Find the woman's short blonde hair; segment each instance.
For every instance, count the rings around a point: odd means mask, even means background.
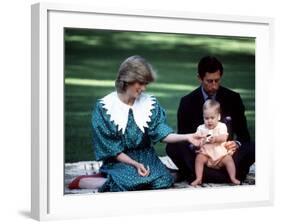
[[[151,65],[143,58],[140,56],[136,55],[128,58],[121,64],[118,72],[116,82],[115,80],[115,85],[117,92],[121,93],[126,91],[128,85],[133,84],[137,82],[143,84],[148,84],[156,79],[156,74]]]

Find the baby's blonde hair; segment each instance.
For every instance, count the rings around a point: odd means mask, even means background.
[[[205,111],[205,110],[210,108],[214,108],[219,115],[220,113],[220,103],[217,101],[212,99],[208,99],[208,101],[207,99],[203,105],[203,111]]]

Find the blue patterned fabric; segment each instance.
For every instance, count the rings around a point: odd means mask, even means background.
[[[145,133],[143,133],[135,123],[132,110],[130,108],[127,126],[124,134],[120,131],[118,131],[117,127],[110,119],[110,115],[106,114],[106,110],[101,106],[103,106],[101,102],[97,102],[95,111],[94,111],[92,119],[93,133],[93,143],[95,155],[97,160],[102,160],[103,164],[100,171],[106,175],[107,179],[106,183],[99,189],[99,192],[107,192],[126,191],[150,189],[161,189],[170,187],[173,183],[173,179],[169,172],[159,159],[152,145],[161,140],[173,131],[166,123],[165,111],[163,109],[155,99],[154,109],[152,109],[151,121],[148,124],[148,128],[145,128]],[[143,177],[139,175],[135,167],[117,161],[114,157],[122,152],[123,152],[133,159],[147,167],[149,166],[150,170],[149,176]]]

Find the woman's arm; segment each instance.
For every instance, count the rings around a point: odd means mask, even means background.
[[[166,143],[171,143],[187,141],[196,146],[199,146],[200,144],[200,142],[203,136],[202,136],[198,134],[178,134],[172,133],[168,135],[162,140],[162,141]]]
[[[144,165],[140,163],[139,163],[131,158],[126,154],[125,153],[121,153],[116,156],[117,161],[124,163],[125,163],[132,166],[136,168],[140,176],[148,176],[149,174],[149,169],[146,169]]]

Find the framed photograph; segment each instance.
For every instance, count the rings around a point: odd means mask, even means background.
[[[40,220],[109,216],[142,213],[179,212],[193,209],[197,210],[213,208],[261,206],[273,204],[273,195],[272,156],[274,148],[269,135],[265,130],[270,130],[270,103],[264,93],[264,89],[269,90],[272,84],[270,80],[273,42],[272,38],[273,20],[269,18],[194,13],[178,11],[156,11],[97,8],[86,6],[39,3],[32,6],[32,185],[31,212],[33,218]],[[250,134],[256,145],[256,157],[254,169],[254,181],[250,184],[240,186],[195,188],[185,187],[162,190],[152,190],[106,193],[99,193],[91,191],[67,191],[67,185],[72,177],[68,171],[71,169],[72,175],[81,175],[98,170],[101,163],[94,163],[95,158],[92,151],[91,126],[91,114],[95,101],[114,90],[114,82],[120,63],[130,55],[142,55],[157,69],[158,80],[146,90],[156,96],[167,111],[168,122],[176,131],[176,112],[180,98],[197,87],[196,69],[199,59],[208,54],[217,55],[224,60],[224,66],[229,75],[223,80],[225,85],[239,92],[246,105],[246,113]],[[155,148],[164,163],[167,162],[163,144]]]

